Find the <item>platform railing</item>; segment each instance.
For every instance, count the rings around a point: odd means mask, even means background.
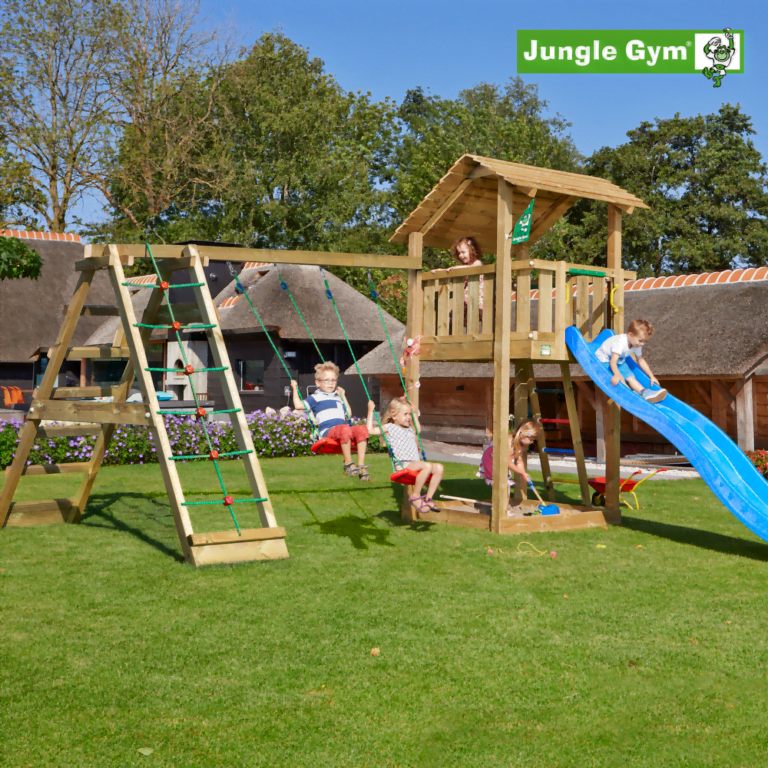
[[[568,359],[564,338],[564,330],[575,323],[588,340],[594,339],[605,327],[623,332],[623,281],[632,274],[607,268],[533,259],[522,261],[512,261],[510,266],[514,280],[514,308],[510,342],[511,358],[531,358],[530,342],[538,342],[536,358],[549,355],[554,359]],[[423,330],[426,342],[436,344],[491,342],[494,337],[494,322],[496,265],[485,265],[476,267],[458,267],[422,275],[424,301]],[[531,288],[538,288],[538,300],[531,300]]]

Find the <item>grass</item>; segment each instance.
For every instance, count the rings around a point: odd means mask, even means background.
[[[81,525],[2,530],[0,544],[0,764],[12,766],[196,766],[436,766],[542,768],[573,766],[761,766],[766,762],[766,678],[765,600],[767,547],[733,519],[700,481],[658,481],[640,488],[641,511],[627,514],[622,527],[516,537],[427,523],[401,524],[384,457],[374,456],[372,486],[342,476],[335,456],[263,461],[278,521],[287,528],[290,560],[194,570],[183,563],[158,466],[103,468]],[[210,466],[188,464],[178,468],[190,499],[216,498],[216,482]],[[79,477],[24,478],[21,499],[61,497],[71,492]],[[466,465],[447,465],[444,492],[459,496],[488,494]],[[224,526],[227,514],[204,507],[194,512],[197,531]],[[248,492],[240,464],[226,463],[224,476],[229,491]],[[542,558],[517,553],[522,540],[547,552]]]

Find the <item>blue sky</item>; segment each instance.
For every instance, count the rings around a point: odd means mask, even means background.
[[[656,117],[687,116],[716,112],[723,102],[739,103],[745,113],[751,116],[757,135],[752,139],[764,158],[768,158],[768,89],[760,52],[768,47],[768,2],[764,0],[732,0],[728,2],[677,0],[546,0],[478,0],[462,2],[447,0],[388,0],[377,2],[342,0],[283,0],[270,4],[246,0],[201,0],[201,11],[212,24],[230,25],[244,45],[252,43],[262,32],[277,28],[325,62],[326,68],[344,89],[370,91],[376,100],[389,96],[399,102],[408,89],[421,86],[446,99],[481,82],[502,84],[516,74],[516,29],[744,29],[745,73],[727,76],[717,90],[701,75],[526,75],[525,81],[538,83],[540,96],[573,124],[570,132],[579,150],[587,155],[601,146],[615,146],[625,141],[627,131]]]

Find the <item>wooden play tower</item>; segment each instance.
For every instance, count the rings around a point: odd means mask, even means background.
[[[624,332],[624,281],[636,276],[621,269],[621,216],[647,206],[641,200],[604,179],[528,166],[472,155],[463,155],[395,232],[390,242],[407,243],[410,257],[421,258],[423,247],[448,248],[457,238],[474,235],[484,253],[496,254],[495,265],[454,268],[433,273],[409,270],[407,335],[412,339],[422,335],[420,358],[408,359],[406,385],[412,388],[419,378],[419,361],[494,362],[493,437],[495,446],[505,446],[510,425],[510,393],[512,385],[514,422],[519,423],[530,415],[541,418],[533,364],[558,364],[561,373],[578,474],[581,505],[558,504],[563,514],[552,516],[527,516],[540,502],[528,500],[524,480],[516,476],[514,504],[509,517],[507,483],[494,482],[491,506],[450,501],[439,502],[440,511],[418,515],[408,503],[403,505],[403,516],[512,533],[540,530],[562,530],[620,523],[619,491],[620,409],[610,400],[605,413],[607,486],[605,508],[592,507],[569,364],[575,363],[565,344],[565,329],[575,323],[588,340],[595,338],[604,328]],[[531,246],[549,230],[580,197],[607,203],[607,266],[603,268],[528,258]],[[524,244],[512,246],[511,232],[532,199],[534,204],[530,237]],[[554,500],[554,489],[544,437],[538,447],[550,502]],[[494,478],[507,477],[506,450],[494,450]],[[532,301],[532,275],[538,275],[538,299]],[[418,387],[410,390],[411,400],[418,406]]]

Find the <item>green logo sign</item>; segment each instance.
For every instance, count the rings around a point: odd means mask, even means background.
[[[719,87],[724,75],[743,72],[743,30],[718,30],[517,30],[517,70],[521,74],[560,73],[597,73],[631,74],[635,73],[702,74],[712,81],[714,87]]]
[[[529,239],[533,215],[534,202],[533,198],[522,215],[515,225],[513,231],[511,240],[514,245],[520,244],[525,242]]]

